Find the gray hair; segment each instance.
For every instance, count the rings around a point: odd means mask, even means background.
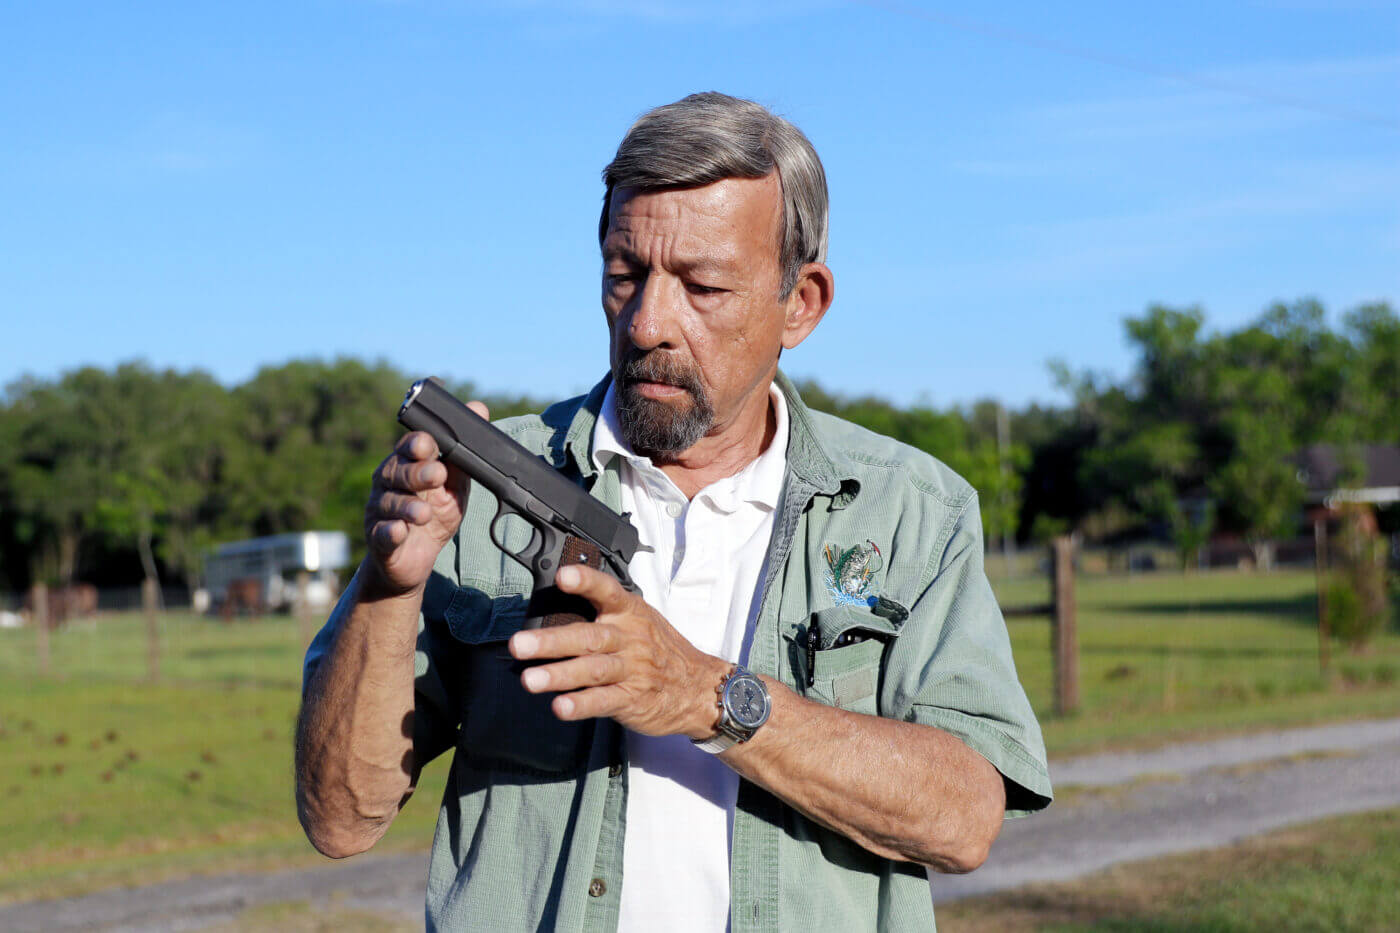
[[[828,237],[828,191],[822,163],[810,142],[795,126],[755,102],[715,92],[694,94],[647,112],[632,125],[602,176],[606,187],[599,226],[599,244],[606,238],[613,192],[619,188],[657,189],[699,187],[728,178],[763,178],[776,169],[784,196],[779,262],[782,273],[780,297],[785,298],[793,290],[803,264],[825,261]]]

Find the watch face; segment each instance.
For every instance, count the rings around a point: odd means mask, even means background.
[[[755,676],[746,674],[735,678],[729,685],[725,695],[727,707],[731,716],[737,725],[746,730],[756,729],[765,722],[769,714],[770,698],[761,681]]]

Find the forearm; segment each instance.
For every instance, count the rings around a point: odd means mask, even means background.
[[[848,712],[804,699],[775,681],[764,677],[773,700],[769,720],[752,739],[723,752],[722,759],[739,774],[773,793],[812,819],[848,837],[878,855],[917,862],[944,872],[967,872],[979,866],[999,832],[1005,809],[1005,789],[1000,775],[988,761],[952,735],[932,727]]]
[[[298,724],[296,759],[298,817],[314,846],[328,856],[342,857],[366,850],[382,836],[413,788],[416,769],[413,755],[414,657],[422,587],[392,597],[377,591],[372,565],[365,563],[346,594],[352,605],[307,688]]]

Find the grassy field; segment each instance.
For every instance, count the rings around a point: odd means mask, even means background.
[[[1336,818],[1287,829],[1221,849],[1118,866],[1088,878],[1064,884],[1031,886],[1012,892],[938,907],[939,928],[946,933],[1020,933],[1024,931],[1144,931],[1148,933],[1321,930],[1358,931],[1392,930],[1400,926],[1395,887],[1396,869],[1400,864],[1400,809]]]
[[[1395,714],[1400,708],[1400,636],[1392,628],[1360,656],[1334,644],[1330,674],[1325,678],[1319,670],[1314,578],[1310,572],[1255,574],[1231,572],[1082,577],[1078,584],[1081,711],[1059,719],[1046,714],[1053,708],[1049,619],[1020,617],[1009,622],[1018,671],[1042,724],[1052,757],[1113,746],[1148,745],[1196,735],[1344,718]],[[1044,579],[994,581],[999,600],[1007,606],[1049,602],[1049,585]]]
[[[110,616],[55,632],[51,641],[52,676],[35,677],[32,632],[0,631],[0,902],[67,894],[115,884],[133,884],[205,871],[263,868],[322,860],[305,841],[296,822],[292,793],[292,742],[299,691],[300,640],[294,623],[282,617],[223,626],[221,622],[173,612],[165,616],[161,683],[145,683],[144,628],[137,615]],[[411,801],[382,844],[388,849],[423,848],[430,837],[447,764],[443,759],[427,769],[423,794]]]
[[[136,615],[107,616],[53,633],[51,675],[36,676],[32,631],[0,629],[0,903],[196,873],[297,864],[320,860],[300,835],[292,800],[291,752],[302,646],[295,622],[281,618],[226,624],[171,612],[163,618],[162,682],[146,684],[143,624]],[[1393,713],[1400,709],[1400,636],[1388,633],[1363,657],[1337,652],[1333,679],[1318,675],[1310,574],[1086,577],[1079,588],[1083,711],[1072,718],[1043,720],[1052,755],[1106,746],[1159,742],[1188,735]],[[1046,621],[1017,619],[1010,624],[1020,672],[1037,711],[1049,710],[1051,682]],[[388,849],[423,848],[430,837],[447,766],[442,758],[428,769],[418,792],[381,846]],[[1007,605],[1045,600],[1042,581],[999,584],[999,594]]]

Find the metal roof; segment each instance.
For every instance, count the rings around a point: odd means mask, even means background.
[[[1296,457],[1299,479],[1306,487],[1306,499],[1311,502],[1336,501],[1391,502],[1400,501],[1400,445],[1360,445],[1350,449],[1328,444],[1318,444],[1303,448]],[[1344,469],[1351,461],[1363,473],[1358,482],[1342,487]]]

